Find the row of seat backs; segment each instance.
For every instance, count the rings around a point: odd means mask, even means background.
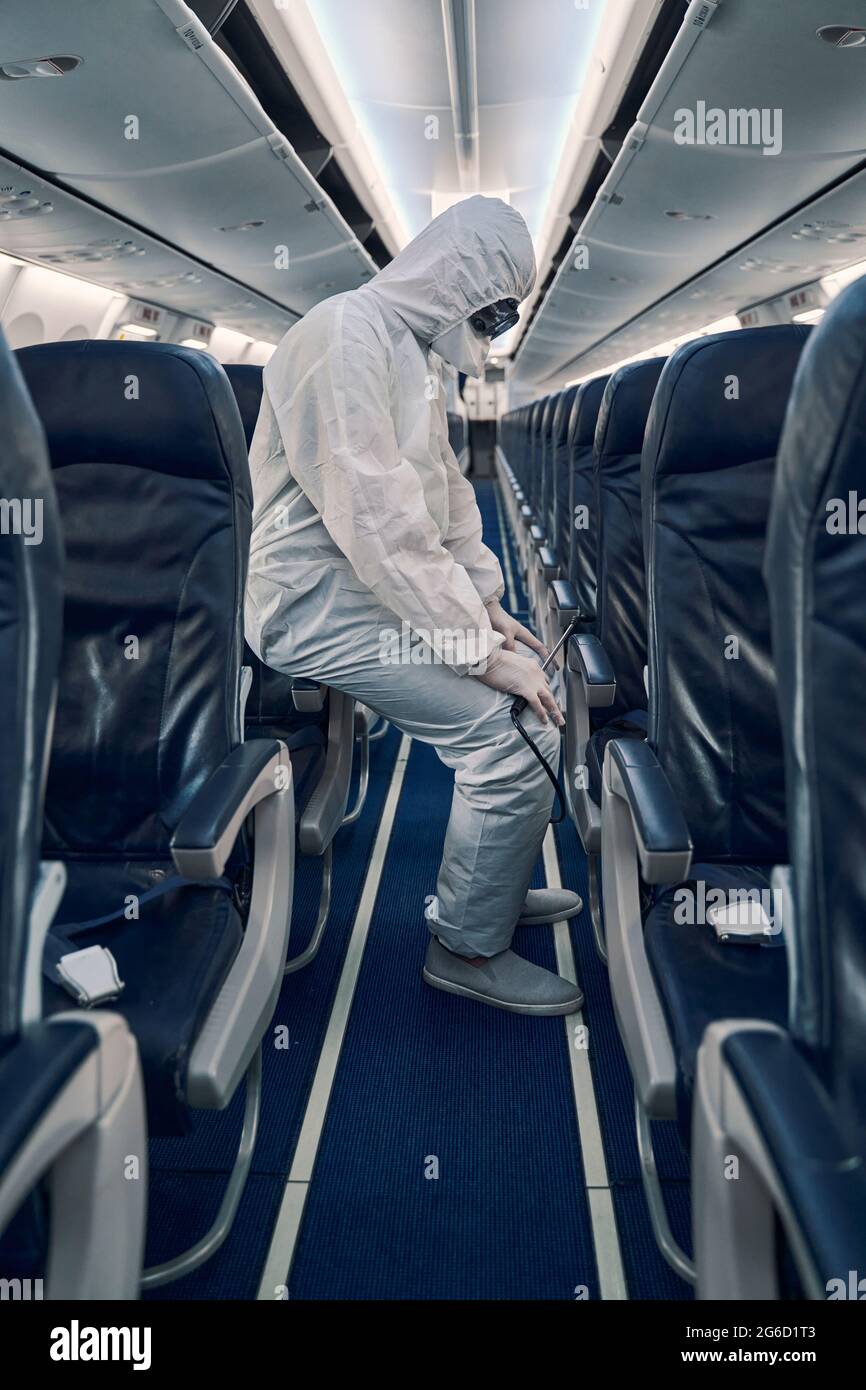
[[[556,554],[561,573],[566,573],[568,563],[571,527],[570,494],[571,460],[569,449],[569,438],[572,410],[579,387],[575,385],[566,388],[558,395],[552,421],[547,502],[545,525],[549,544]]]
[[[595,512],[592,445],[603,386],[608,379],[606,375],[569,388],[509,412],[499,424],[509,463],[547,534],[549,544],[555,549],[562,576],[581,581],[582,610],[594,615],[595,601],[594,566],[588,555],[594,536],[595,524],[574,526],[575,508],[583,504],[589,523]]]
[[[650,737],[689,813],[698,858],[769,861],[785,857],[784,792],[766,593],[760,574],[775,459],[793,376],[808,330],[795,325],[714,335],[685,345],[670,359],[647,359],[581,385],[572,401],[567,445],[571,466],[570,511],[574,523],[579,506],[588,528],[573,530],[570,557],[580,608],[595,613],[595,629],[617,673],[617,694],[607,720],[647,707],[644,664],[651,669]]]
[[[866,750],[860,708],[866,677],[866,546],[861,494],[866,437],[866,277],[842,294],[814,333],[795,325],[713,336],[686,345],[673,355],[657,383],[641,453],[643,543],[647,559],[650,735],[679,800],[688,809],[697,860],[792,862],[795,921],[786,928],[792,1033],[834,1099],[853,1153],[866,1154],[866,823]],[[572,436],[573,480],[592,471],[593,427]],[[615,409],[619,372],[611,382],[585,383],[581,391],[608,391],[607,429]],[[519,454],[523,424],[517,411],[511,430]],[[594,575],[575,568],[569,567],[590,593]],[[571,422],[582,413],[578,392]]]
[[[584,382],[579,386],[572,405],[567,440],[567,456],[570,462],[569,503],[570,532],[565,572],[575,589],[583,630],[595,631],[597,592],[596,574],[597,552],[597,515],[594,444],[596,427],[602,399],[610,375],[603,375]]]
[[[664,359],[660,358],[623,367],[611,379],[603,375],[533,404],[527,417],[530,439],[527,461],[534,479],[536,515],[544,516],[545,503],[549,499],[547,537],[555,542],[561,566],[575,586],[582,628],[595,631],[608,651],[617,674],[617,694],[605,718],[617,718],[646,704],[643,676],[646,647],[640,488],[640,458],[646,419]]]
[[[547,535],[549,543],[555,550],[563,576],[568,575],[572,542],[572,521],[573,513],[571,487],[575,426],[573,406],[588,384],[569,386],[559,392],[511,412],[501,420],[500,429],[508,458]]]

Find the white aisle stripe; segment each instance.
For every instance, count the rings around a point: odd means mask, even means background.
[[[398,753],[355,919],[291,1168],[272,1236],[257,1295],[259,1300],[271,1301],[278,1297],[277,1290],[287,1284],[347,1025],[411,748],[411,738],[403,735]]]
[[[577,1030],[584,1027],[583,1014],[577,1013],[564,1019],[587,1194],[601,1295],[603,1300],[626,1300],[628,1296],[612,1197],[609,1184],[598,1112],[587,1046]],[[557,967],[560,976],[578,984],[568,922],[559,922],[554,927]],[[562,884],[554,831],[549,827],[543,844],[543,859],[547,884],[551,888],[560,888]]]

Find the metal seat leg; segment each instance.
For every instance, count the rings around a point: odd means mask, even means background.
[[[284,968],[284,976],[293,973],[303,968],[315,958],[321,945],[325,926],[327,922],[330,908],[332,880],[332,843],[326,849],[322,857],[322,880],[317,918],[308,944],[304,951],[297,956],[288,960]]]
[[[654,1236],[660,1251],[666,1261],[678,1276],[690,1285],[695,1285],[696,1276],[694,1264],[680,1247],[672,1233],[665,1205],[654,1154],[650,1122],[637,1095],[635,1101],[637,1142],[641,1164],[641,1176]]]
[[[214,1255],[228,1236],[250,1171],[257,1133],[261,1101],[262,1059],[260,1044],[256,1049],[246,1074],[246,1099],[242,1129],[237,1156],[216,1219],[204,1236],[185,1252],[161,1264],[144,1270],[141,1279],[141,1289],[151,1289],[170,1283],[198,1268]]]

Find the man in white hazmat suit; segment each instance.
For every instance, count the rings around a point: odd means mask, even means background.
[[[447,438],[442,359],[473,376],[481,373],[492,333],[530,290],[536,273],[531,239],[522,216],[499,199],[475,196],[446,210],[365,286],[321,302],[285,335],[265,370],[263,402],[250,452],[255,508],[245,617],[248,642],[267,665],[344,690],[412,737],[431,743],[456,780],[437,885],[425,915],[431,932],[423,978],[436,987],[517,1012],[560,1015],[578,1010],[583,999],[578,987],[509,950],[516,924],[557,921],[581,910],[574,893],[527,888],[551,812],[552,784],[509,718],[514,696],[526,698],[525,726],[551,765],[558,761],[562,717],[536,654],[545,648],[500,606],[504,588],[498,560],[485,545],[473,487],[461,474]],[[393,641],[405,625],[430,645],[424,665],[406,661],[406,643]]]

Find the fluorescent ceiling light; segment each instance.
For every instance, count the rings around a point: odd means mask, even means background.
[[[440,192],[432,189],[431,196],[431,218],[435,218],[446,210],[469,197],[474,196],[473,193],[457,192]],[[511,201],[510,190],[485,190],[479,190],[484,196],[499,198],[507,203]]]
[[[526,216],[533,238],[538,238],[565,153],[573,166],[577,145],[591,141],[590,161],[595,155],[597,129],[591,123],[598,104],[594,99],[577,129],[573,118],[586,87],[605,88],[612,61],[619,61],[609,30],[622,39],[618,9],[633,17],[634,7],[658,6],[659,0],[594,0],[585,6],[565,0],[550,8],[552,50],[545,53],[541,20],[524,11],[502,13],[499,0],[415,0],[415,7],[374,0],[364,7],[344,0],[293,0],[279,16],[291,36],[311,19],[330,69],[326,83],[318,66],[315,81],[334,111],[341,105],[362,138],[382,182],[411,235],[416,235],[456,192],[492,194],[509,186],[512,204]],[[267,0],[249,0],[265,25]],[[598,56],[599,33],[608,30],[603,56]],[[457,157],[450,157],[454,136]]]
[[[599,150],[599,136],[614,118],[620,99],[659,12],[661,0],[608,0],[597,7],[604,12],[595,32],[593,45],[562,145],[555,176],[547,197],[544,222],[535,235],[538,267],[538,280],[528,303],[530,309],[539,297],[552,257],[569,228],[570,213],[585,184]]]
[[[120,338],[143,340],[148,340],[158,337],[158,331],[153,328],[133,323],[121,324],[118,333]]]

